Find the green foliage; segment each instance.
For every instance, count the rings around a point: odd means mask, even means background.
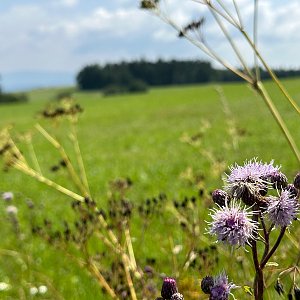
[[[226,127],[226,118],[221,106],[219,97],[212,85],[151,89],[147,94],[114,96],[112,101],[95,92],[91,93],[75,92],[74,97],[85,109],[80,119],[78,132],[79,140],[92,192],[99,206],[106,207],[108,182],[120,177],[128,177],[133,180],[133,185],[127,197],[138,205],[146,198],[165,192],[170,198],[181,199],[186,195],[197,195],[199,189],[189,181],[182,178],[181,174],[190,167],[201,177],[201,182],[208,191],[222,184],[220,178],[212,175],[210,161],[194,149],[179,140],[185,132],[192,135],[200,130],[204,121],[210,124],[209,130],[198,137],[203,148],[214,153],[219,160],[226,159],[226,163],[241,162],[248,158],[257,156],[266,162],[272,159],[284,166],[283,171],[288,172],[288,178],[292,178],[298,170],[298,166],[279,130],[262,101],[244,85],[236,84],[222,85],[241,136],[238,150],[226,150],[229,139]],[[51,285],[67,299],[108,299],[95,282],[62,251],[57,251],[39,239],[32,238],[29,232],[31,216],[26,209],[25,199],[31,198],[39,212],[38,219],[49,218],[59,227],[63,227],[63,219],[72,220],[72,213],[68,198],[57,193],[11,169],[8,174],[1,173],[0,191],[12,190],[18,196],[14,204],[20,209],[18,215],[29,238],[19,244],[9,229],[3,201],[0,202],[0,224],[3,235],[0,245],[2,249],[13,249],[21,246],[25,247],[24,252],[31,255],[34,263],[26,268],[13,258],[9,260],[1,255],[0,281],[6,281],[9,277],[11,286],[18,288],[28,281],[37,284]],[[147,265],[147,259],[156,258],[155,272],[173,275],[173,270],[166,260],[171,250],[170,244],[181,245],[185,242],[185,233],[168,213],[163,216],[155,216],[145,232],[143,244],[139,242],[142,224],[136,223],[132,226],[132,236],[136,238],[133,246],[143,265]],[[50,90],[39,90],[30,93],[31,104],[1,107],[2,115],[0,121],[1,127],[14,121],[17,131],[27,131],[37,122],[33,118],[56,93]],[[218,266],[193,271],[180,283],[181,287],[195,282],[199,290],[198,281],[210,271],[214,274],[226,268],[230,279],[238,285],[250,284],[253,274],[253,270],[250,265],[251,257],[245,260],[240,260],[239,252],[235,257],[225,255],[220,246]],[[65,170],[61,168],[55,173],[51,172],[51,167],[59,162],[59,158],[55,151],[50,151],[48,143],[41,137],[35,136],[36,151],[43,173],[54,179],[60,179],[60,184],[68,184],[68,179],[63,178]],[[288,125],[295,134],[296,140],[300,142],[299,117],[289,109],[289,105],[279,99],[277,91],[271,84],[267,84],[268,89],[286,117]],[[297,250],[288,237],[285,241],[284,250],[277,253],[277,260],[287,266],[296,254]],[[300,99],[299,80],[290,80],[285,83],[298,102]],[[209,199],[201,201],[200,220],[208,220],[207,208],[210,204]],[[70,140],[64,139],[66,131],[62,129],[58,134],[58,139],[65,145],[66,149],[70,149]],[[299,228],[291,228],[290,238],[298,242]],[[241,289],[237,299],[245,299],[248,289]],[[275,299],[276,293],[271,286],[267,299]],[[20,294],[11,292],[10,297],[17,300]],[[162,237],[161,232],[165,236],[172,236],[172,241]],[[240,261],[236,267],[232,268],[234,260]],[[177,258],[183,260],[184,249]],[[205,240],[196,244],[202,248]],[[199,230],[204,233],[205,222]],[[196,299],[206,299],[204,294]],[[2,296],[9,299],[8,292]],[[46,277],[36,277],[43,273]],[[104,259],[101,263],[107,263]]]
[[[23,94],[19,94],[1,93],[0,91],[0,104],[11,103],[21,103],[28,102],[28,98],[26,94],[22,93]]]

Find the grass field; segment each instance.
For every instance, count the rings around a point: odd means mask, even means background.
[[[99,93],[75,93],[74,98],[85,109],[79,121],[78,132],[80,146],[85,163],[92,194],[100,207],[106,207],[108,187],[108,183],[117,178],[128,177],[134,182],[126,197],[137,203],[162,192],[167,194],[170,199],[181,199],[185,196],[197,195],[197,186],[182,178],[182,173],[189,168],[204,178],[201,183],[208,192],[222,186],[221,176],[214,173],[210,162],[202,152],[182,141],[182,135],[193,135],[204,129],[204,124],[209,124],[209,128],[201,135],[201,149],[205,149],[219,161],[224,161],[229,165],[235,162],[241,163],[246,159],[257,157],[265,161],[275,160],[282,168],[291,180],[299,169],[298,164],[270,113],[263,102],[245,84],[225,84],[220,86],[228,102],[231,112],[230,119],[226,114],[214,85],[155,88],[144,94],[104,97]],[[106,299],[97,283],[60,251],[50,247],[39,238],[31,237],[29,224],[30,212],[26,208],[25,199],[31,199],[35,203],[39,218],[47,217],[59,224],[72,216],[69,199],[13,169],[6,173],[1,171],[0,191],[13,191],[15,195],[14,203],[19,209],[21,227],[25,234],[25,239],[21,241],[15,237],[4,211],[4,203],[0,204],[0,224],[1,228],[0,255],[0,282],[9,282],[12,287],[9,291],[0,292],[0,299],[61,299]],[[30,91],[30,102],[26,104],[0,106],[1,115],[0,122],[1,127],[9,123],[14,125],[13,132],[23,133],[31,129],[35,123],[39,122],[51,132],[58,131],[53,125],[39,118],[37,113],[50,101],[54,99],[59,89]],[[164,235],[173,237],[175,244],[182,244],[185,234],[169,220],[161,220],[158,216],[142,244],[133,243],[143,266],[147,257],[155,257],[158,261],[157,272],[172,273],[170,266],[166,265],[166,258],[169,254],[160,249],[166,249],[169,240],[161,240]],[[51,167],[59,161],[59,157],[42,136],[34,134],[33,138],[37,155],[44,173],[62,184],[69,185],[62,169],[54,174],[50,172]],[[267,83],[267,87],[283,115],[299,147],[300,147],[300,118],[271,83]],[[221,253],[219,264],[213,268],[214,273],[225,268],[237,284],[250,284],[252,270],[245,274],[232,268],[232,259],[244,254],[242,250],[231,254],[228,249],[229,256]],[[300,78],[283,82],[299,105],[300,103]],[[283,257],[283,266],[296,256],[297,250],[286,238],[285,251],[280,251],[278,257]],[[26,292],[26,288],[44,283],[51,290],[51,294],[32,296]],[[231,138],[226,124],[229,120],[234,121],[239,132],[237,149],[231,147]],[[66,135],[66,127],[61,127],[57,136],[67,150],[71,150],[71,144]],[[204,221],[209,219],[206,208],[207,203],[201,203],[199,215]],[[290,237],[299,242],[299,222],[297,227],[291,228]],[[190,276],[195,280],[205,276],[205,270],[191,272]],[[133,226],[132,234],[135,238],[141,234],[138,223]],[[15,254],[6,250],[14,250],[24,253],[22,259]],[[245,283],[240,277],[246,276]],[[205,232],[204,226],[200,231]]]

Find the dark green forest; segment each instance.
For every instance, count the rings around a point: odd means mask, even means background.
[[[125,92],[146,91],[148,86],[159,86],[202,83],[213,82],[228,82],[241,81],[241,78],[227,70],[214,68],[210,62],[195,60],[189,60],[181,61],[173,60],[167,61],[159,60],[153,62],[142,60],[128,62],[123,62],[112,64],[107,64],[103,66],[96,64],[86,66],[78,73],[76,78],[77,84],[80,90],[101,90],[107,94]],[[274,72],[280,77],[292,77],[300,75],[300,70],[290,70],[278,69]],[[262,79],[266,79],[270,77],[267,72],[261,70],[261,75]]]

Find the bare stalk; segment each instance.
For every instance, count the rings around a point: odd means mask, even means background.
[[[296,144],[286,125],[279,112],[275,106],[273,102],[261,81],[256,83],[258,84],[255,87],[256,90],[264,100],[266,104],[271,112],[275,120],[279,126],[287,141],[294,153],[299,164],[300,164],[300,153]]]
[[[86,197],[90,196],[89,195],[86,189],[82,183],[75,170],[70,160],[61,144],[46,131],[40,124],[36,124],[36,128],[59,152],[61,154],[62,158],[66,164],[66,166],[71,177],[76,186],[78,187],[82,194]]]
[[[54,182],[40,174],[36,171],[20,162],[15,162],[14,165],[15,168],[24,173],[47,185],[68,196],[78,201],[84,201],[84,197],[73,192]]]
[[[77,131],[75,126],[73,122],[72,123],[72,134],[71,139],[73,142],[77,160],[80,171],[81,178],[84,185],[87,191],[89,196],[91,195],[88,182],[84,164],[80,148],[78,138]]]

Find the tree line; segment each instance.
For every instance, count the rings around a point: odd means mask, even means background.
[[[209,62],[196,60],[186,60],[182,61],[174,60],[167,61],[159,60],[153,62],[142,60],[128,62],[123,62],[112,64],[107,64],[102,66],[98,64],[88,65],[79,71],[76,77],[77,84],[80,90],[101,90],[108,94],[124,92],[146,91],[148,86],[159,86],[202,83],[213,82],[230,82],[239,81],[242,79],[228,70],[214,68]],[[279,77],[291,77],[300,76],[300,70],[291,70],[277,69],[275,71]],[[262,79],[266,79],[270,77],[266,71],[261,70],[261,75]]]

